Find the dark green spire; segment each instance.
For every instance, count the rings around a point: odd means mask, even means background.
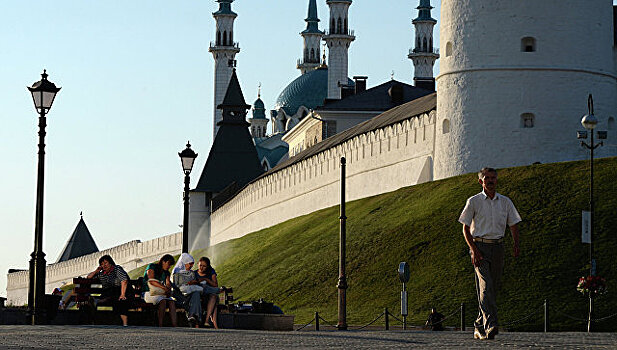
[[[412,21],[415,23],[417,21],[431,21],[436,23],[436,20],[431,17],[431,9],[434,9],[433,8],[430,3],[430,0],[420,0],[420,5],[416,8],[420,11],[418,11],[418,17]]]
[[[320,22],[319,18],[318,17],[317,9],[316,0],[309,0],[309,5],[307,18],[304,20],[308,23],[306,29],[301,33],[322,33],[318,28],[318,22]]]

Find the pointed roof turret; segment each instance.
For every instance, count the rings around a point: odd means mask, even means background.
[[[100,251],[94,241],[88,228],[83,219],[83,214],[80,212],[80,219],[77,225],[59,257],[57,263]]]
[[[318,24],[320,21],[318,17],[317,9],[316,0],[309,0],[309,5],[307,18],[304,20],[307,22],[307,26],[305,30],[301,34],[311,33],[322,34],[324,33],[318,29]]]
[[[247,105],[244,98],[237,76],[235,68],[234,67],[230,80],[225,96],[222,103],[216,107],[218,109],[227,110],[225,109],[234,110],[241,109],[245,110],[250,108],[250,105]],[[223,115],[223,119],[226,117]]]
[[[193,191],[202,192],[218,193],[233,183],[241,188],[246,184],[263,173],[255,146],[248,129],[250,125],[246,120],[247,111],[251,106],[246,103],[234,68],[224,100],[217,108],[222,110],[223,119],[218,123],[219,129],[216,134],[205,165],[197,185]]]

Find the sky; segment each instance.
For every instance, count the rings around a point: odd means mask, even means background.
[[[197,183],[212,143],[213,87],[213,59],[207,48],[214,37],[215,23],[211,14],[219,7],[214,0],[149,1],[30,0],[8,2],[0,13],[0,119],[0,156],[2,167],[0,173],[0,240],[0,295],[6,296],[6,275],[9,268],[27,268],[33,249],[36,193],[38,116],[26,87],[39,80],[43,69],[47,69],[49,80],[62,87],[47,117],[43,248],[48,263],[55,262],[79,220],[81,212],[99,249],[103,250],[136,239],[143,241],[181,231],[183,176],[178,154],[189,139],[198,156],[192,175],[192,187]],[[247,103],[254,103],[260,82],[262,100],[270,110],[283,88],[300,74],[295,66],[302,53],[302,38],[298,33],[304,29],[309,0],[236,0],[231,6],[238,16],[235,22],[234,39],[239,42],[241,51],[237,56],[237,72]],[[413,66],[407,55],[414,42],[412,19],[416,17],[419,0],[353,1],[349,14],[349,25],[356,35],[349,52],[349,75],[367,75],[369,88],[392,78],[413,84]],[[326,0],[317,0],[321,30],[328,19]],[[433,0],[433,17],[439,19],[439,4]],[[436,25],[435,33],[438,48],[438,29]]]

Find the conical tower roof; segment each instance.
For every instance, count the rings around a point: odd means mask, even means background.
[[[235,68],[233,69],[229,84],[224,98],[222,103],[216,107],[219,109],[228,109],[232,110],[243,109],[245,110],[250,108],[250,105],[247,105],[244,98],[237,76]]]
[[[60,262],[68,260],[99,251],[99,250],[88,228],[83,219],[82,215],[74,231],[65,246],[57,261]]]
[[[240,188],[263,173],[255,146],[248,129],[250,125],[246,120],[247,110],[251,107],[245,102],[235,70],[234,69],[223,103],[216,107],[223,110],[223,119],[218,123],[220,127],[217,133],[198,183],[193,191],[218,193],[231,184],[235,182]]]

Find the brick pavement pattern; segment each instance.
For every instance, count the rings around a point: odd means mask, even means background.
[[[130,348],[163,349],[213,348],[240,349],[281,349],[301,348],[332,349],[366,349],[387,348],[442,349],[463,348],[467,349],[532,348],[586,349],[617,349],[617,333],[576,333],[572,332],[550,333],[500,333],[495,340],[473,340],[471,332],[389,331],[322,331],[280,332],[175,328],[131,327],[126,328],[115,326],[21,326],[0,326],[0,348],[5,349],[126,349]]]

